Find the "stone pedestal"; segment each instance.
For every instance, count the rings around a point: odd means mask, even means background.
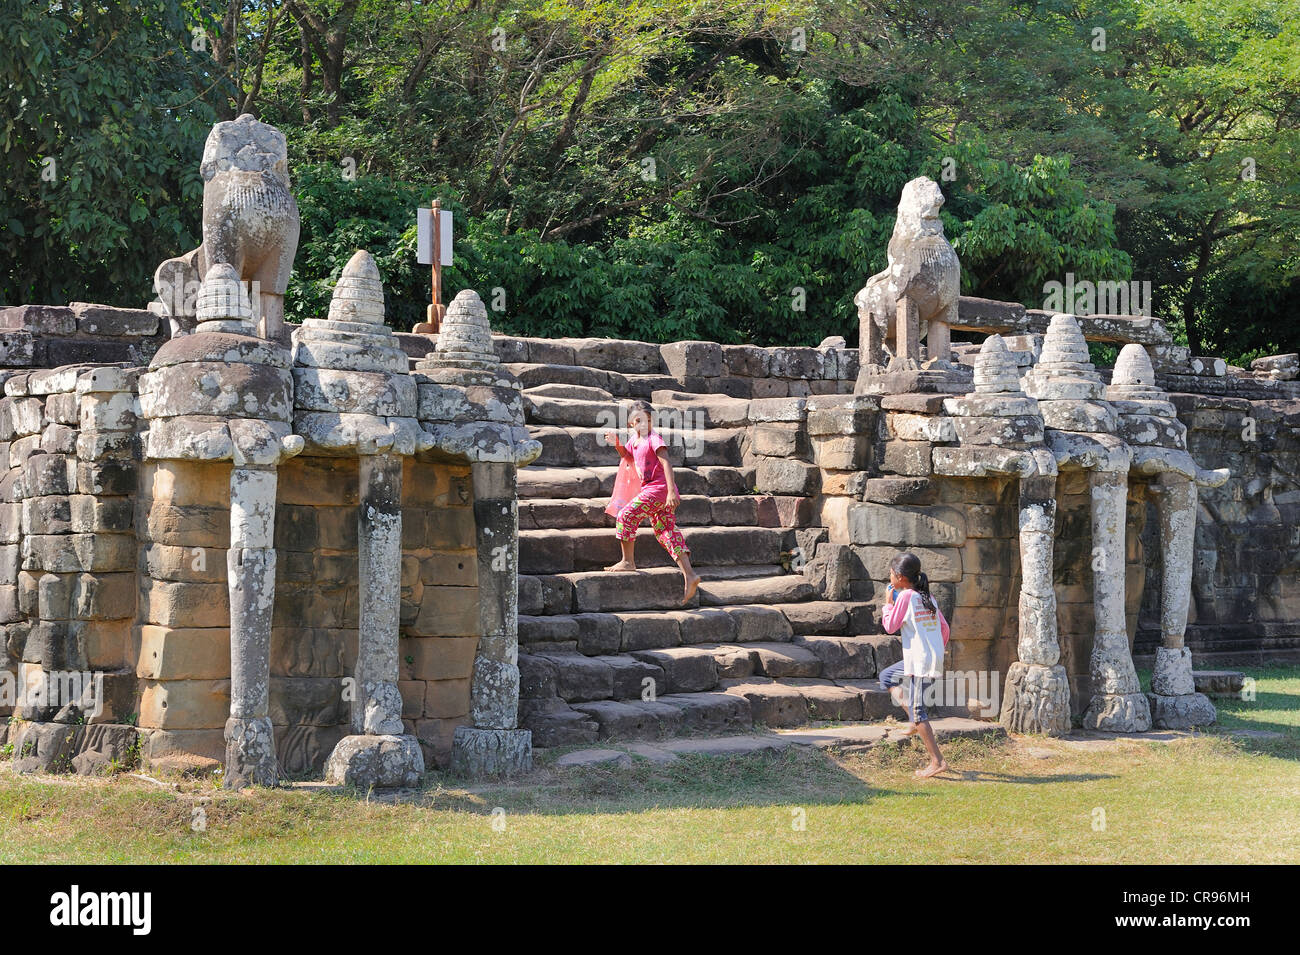
[[[325,765],[325,780],[331,784],[352,786],[359,789],[382,788],[413,788],[419,785],[424,772],[424,763],[419,744],[413,735],[351,735],[343,738],[331,753]]]
[[[524,729],[492,729],[462,726],[455,729],[451,769],[455,773],[472,776],[491,775],[508,775],[529,771],[532,766],[532,732]]]

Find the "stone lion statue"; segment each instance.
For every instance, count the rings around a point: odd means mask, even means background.
[[[920,338],[927,335],[928,359],[946,365],[951,356],[949,327],[956,322],[960,287],[960,262],[945,236],[939,211],[945,200],[937,183],[927,177],[917,177],[903,187],[896,223],[888,246],[886,270],[871,277],[855,297],[860,319],[860,360],[864,368],[884,365],[884,348],[891,352],[890,370],[918,368],[920,364]]]
[[[300,222],[298,209],[290,189],[285,135],[246,113],[236,119],[215,124],[206,141],[199,172],[205,181],[201,246],[187,254],[164,261],[155,271],[154,284],[159,300],[149,306],[169,318],[174,336],[189,333],[195,324],[197,291],[212,264],[229,263],[241,279],[259,294],[253,297],[261,337],[278,338],[283,325],[283,300],[299,238]]]

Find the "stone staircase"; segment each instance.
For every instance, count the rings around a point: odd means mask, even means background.
[[[897,639],[880,633],[878,606],[872,602],[826,599],[813,568],[827,531],[816,523],[812,498],[756,493],[748,399],[688,391],[689,379],[633,372],[615,356],[609,368],[522,362],[508,365],[523,383],[528,430],[545,448],[539,460],[519,472],[519,662],[521,673],[520,724],[533,732],[535,746],[570,745],[608,739],[647,740],[696,733],[734,733],[758,726],[791,727],[817,720],[860,721],[901,714],[875,683],[876,670],[900,657]],[[602,432],[619,426],[619,406],[636,397],[647,397],[669,424],[688,424],[676,437],[663,427],[682,500],[677,519],[703,583],[689,605],[681,606],[682,576],[645,525],[636,541],[637,574],[615,574],[601,571],[620,557],[612,519],[604,513],[617,471],[618,453],[602,443]]]

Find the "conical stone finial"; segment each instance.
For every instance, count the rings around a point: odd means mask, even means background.
[[[1020,392],[1020,383],[1017,368],[1001,336],[994,333],[985,340],[976,358],[974,368],[974,382],[975,392],[981,394],[1016,393]]]
[[[252,305],[244,285],[233,266],[225,263],[217,263],[210,268],[199,290],[196,307],[198,325],[195,330],[202,333],[221,332],[248,335],[256,335]]]
[[[1050,320],[1040,355],[1039,364],[1078,364],[1092,367],[1086,341],[1074,315],[1056,314]]]
[[[456,295],[440,325],[437,344],[433,354],[426,357],[425,362],[471,368],[488,368],[499,364],[492,342],[487,310],[478,293],[467,288]]]
[[[1094,366],[1089,359],[1087,343],[1074,316],[1061,313],[1053,316],[1046,332],[1039,360],[1025,377],[1025,392],[1036,398],[1049,400],[1072,399],[1089,399],[1101,397],[1103,386]]]
[[[1106,398],[1114,404],[1120,414],[1133,414],[1154,415],[1172,418],[1176,417],[1176,411],[1170,402],[1167,393],[1156,384],[1154,370],[1146,349],[1141,344],[1129,343],[1121,349],[1113,370],[1111,383],[1106,389]]]
[[[389,327],[384,324],[384,294],[381,276],[373,258],[366,250],[358,250],[347,263],[334,290],[327,320],[305,319],[294,335],[293,357],[296,365],[342,371],[381,372],[402,375],[409,371],[409,362]]]
[[[1155,393],[1159,397],[1159,391],[1156,387],[1154,369],[1146,349],[1139,344],[1130,343],[1123,346],[1115,364],[1110,389],[1114,392],[1124,392],[1135,397],[1143,396],[1149,393]]]
[[[373,256],[367,250],[358,250],[345,266],[332,295],[329,312],[329,321],[384,324],[384,296],[382,280]]]

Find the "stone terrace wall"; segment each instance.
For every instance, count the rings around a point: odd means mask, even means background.
[[[46,767],[75,761],[79,770],[126,758],[140,728],[142,756],[151,760],[224,757],[223,727],[229,714],[230,651],[226,553],[229,546],[230,463],[138,461],[137,368],[69,366],[50,370],[5,373],[0,409],[0,451],[10,466],[0,482],[0,603],[10,685],[36,686],[48,671],[104,671],[104,710],[82,725],[61,706],[4,706],[0,713],[61,727],[8,740]],[[357,459],[301,457],[285,463],[278,487],[276,543],[280,556],[272,637],[271,702],[281,767],[291,774],[318,772],[349,721],[342,681],[354,671],[357,642]],[[479,635],[478,567],[470,467],[421,459],[407,462],[404,480],[401,640],[403,716],[431,764],[446,765],[456,726],[470,723],[470,677]]]
[[[0,308],[0,368],[53,368],[70,364],[99,364],[122,363],[134,366],[146,365],[168,336],[155,313],[141,309],[125,309],[87,303],[73,303],[68,306],[26,305]]]
[[[155,761],[186,752],[220,760],[224,754],[223,729],[229,712],[230,666],[226,550],[229,545],[229,464],[164,461],[143,466],[139,515],[142,541],[140,626],[141,728],[147,731],[142,754]],[[358,459],[298,456],[281,465],[276,512],[277,576],[270,663],[271,716],[281,768],[292,775],[318,773],[335,745],[348,732],[349,710],[344,681],[354,672],[358,641],[358,570],[357,547]],[[476,543],[469,466],[408,460],[404,474],[401,639],[403,716],[407,731],[421,740],[430,764],[446,765],[456,725],[468,724],[470,675],[479,633]]]
[[[1200,661],[1243,664],[1274,660],[1300,660],[1300,398],[1271,396],[1260,381],[1227,376],[1209,379],[1209,386],[1253,397],[1177,393],[1170,396],[1188,430],[1188,449],[1206,467],[1229,467],[1233,475],[1224,487],[1200,491],[1191,612],[1186,639]],[[1152,612],[1159,593],[1159,547],[1148,546],[1147,612],[1137,635],[1137,653],[1149,652],[1158,640],[1158,623]]]
[[[12,739],[19,765],[30,759],[53,765],[72,762],[80,772],[127,754],[135,733],[110,727],[132,720],[137,709],[132,628],[135,616],[136,545],[133,527],[133,498],[136,490],[134,371],[122,368],[74,366],[31,372],[4,372],[4,396],[0,401],[0,456],[8,467],[0,486],[0,561],[0,604],[6,641],[8,678],[23,688],[41,688],[48,673],[103,671],[102,713],[81,712],[66,690],[19,700],[12,713],[27,720],[58,720],[73,725],[27,738]]]

